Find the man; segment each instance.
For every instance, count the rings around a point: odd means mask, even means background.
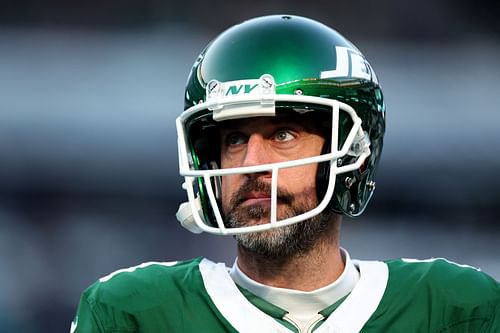
[[[372,68],[360,51],[337,32],[315,21],[295,16],[268,16],[250,20],[229,29],[212,41],[196,60],[188,80],[185,96],[185,110],[177,120],[180,170],[189,201],[180,206],[177,217],[190,231],[235,236],[238,246],[238,256],[232,268],[201,258],[183,262],[149,263],[115,272],[99,280],[83,294],[72,330],[78,332],[419,332],[500,332],[500,286],[495,280],[473,268],[454,264],[441,259],[429,260],[354,261],[340,245],[341,215],[357,216],[362,213],[375,189],[374,174],[380,156],[385,125],[385,108],[378,80]]]

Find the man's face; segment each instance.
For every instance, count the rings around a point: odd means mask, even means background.
[[[259,117],[232,121],[223,125],[221,131],[221,168],[228,168],[252,166],[293,160],[320,155],[325,139],[309,120],[296,117]],[[231,175],[222,177],[221,184],[221,192],[222,210],[229,227],[247,226],[261,224],[270,222],[271,194],[271,186],[272,174],[270,170],[257,173]],[[317,206],[316,188],[315,184],[317,164],[308,164],[303,166],[283,169],[279,170],[278,179],[277,220],[280,220],[307,212]],[[251,240],[257,237],[284,241],[291,237],[291,230],[297,229],[296,224],[288,227],[276,229],[256,234],[237,236],[239,240],[244,239]],[[306,221],[298,224],[310,223]]]

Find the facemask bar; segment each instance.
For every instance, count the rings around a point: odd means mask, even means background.
[[[178,137],[180,175],[186,177],[183,187],[187,192],[189,207],[185,203],[181,205],[177,217],[186,228],[193,232],[206,232],[214,234],[229,235],[262,231],[293,224],[307,219],[319,214],[327,207],[334,193],[336,175],[359,169],[370,153],[368,137],[361,128],[361,121],[353,108],[346,104],[335,100],[311,96],[288,95],[280,94],[273,97],[276,102],[294,102],[329,106],[332,110],[331,151],[327,154],[295,160],[254,166],[212,170],[194,170],[189,166],[193,164],[191,153],[187,146],[188,140],[184,122],[194,114],[208,108],[208,103],[201,103],[190,108],[181,114],[176,121]],[[271,203],[270,222],[265,224],[233,228],[227,228],[224,224],[211,181],[211,177],[219,177],[227,175],[256,173],[264,171],[272,171],[271,192]],[[327,191],[320,203],[313,209],[299,215],[282,220],[277,220],[277,190],[279,170],[314,163],[326,162],[330,162],[330,170]],[[194,184],[199,177],[203,178],[210,203],[217,223],[217,228],[204,222],[201,211],[200,198],[196,195]],[[347,113],[353,121],[353,125],[341,149],[338,151],[339,131],[339,114],[340,110]],[[243,104],[246,108],[253,103],[258,103],[261,101],[242,96],[231,98],[231,105]],[[353,152],[358,156],[355,162],[347,165],[337,166],[337,160],[348,154],[353,156]]]

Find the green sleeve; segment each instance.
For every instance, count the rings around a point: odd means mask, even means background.
[[[139,329],[135,320],[131,314],[123,310],[116,304],[104,301],[99,298],[101,284],[98,282],[91,286],[82,294],[77,312],[74,320],[72,324],[72,333],[138,333]]]
[[[75,318],[71,325],[71,333],[104,333],[106,332],[97,314],[94,312],[93,307],[89,302],[85,294],[83,294],[81,298]]]

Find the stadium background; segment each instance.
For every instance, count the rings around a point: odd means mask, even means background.
[[[442,257],[478,267],[500,280],[500,230],[498,212],[500,205],[500,111],[498,99],[500,92],[500,7],[497,1],[422,1],[418,2],[384,1],[254,1],[246,3],[225,0],[216,2],[180,1],[16,1],[0,1],[0,332],[67,332],[82,290],[96,279],[116,269],[152,260],[166,261],[203,255],[232,264],[234,253],[233,239],[204,235],[192,235],[177,225],[174,215],[179,203],[184,200],[177,169],[175,118],[182,110],[184,80],[192,63],[203,46],[225,27],[250,17],[275,13],[298,14],[315,18],[336,28],[360,47],[377,72],[384,89],[388,109],[386,142],[375,196],[364,217],[344,223],[343,244],[355,258]]]

